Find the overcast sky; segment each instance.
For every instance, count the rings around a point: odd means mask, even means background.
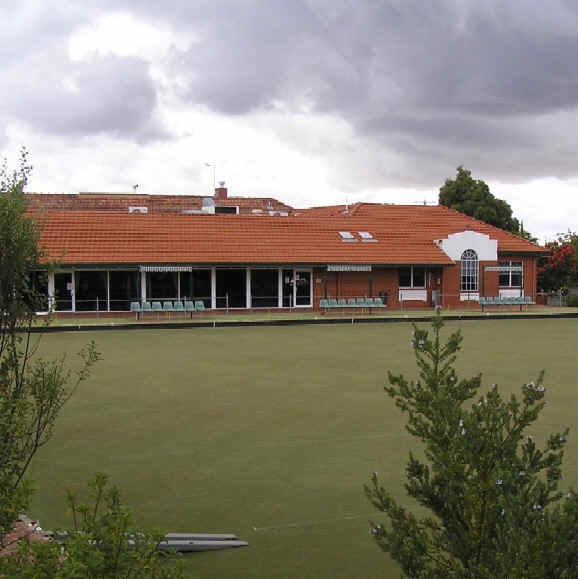
[[[0,21],[2,88],[0,95],[0,155],[16,165],[18,147],[27,146],[34,169],[29,191],[58,192],[98,191],[127,192],[137,183],[142,193],[211,194],[214,179],[226,181],[230,195],[273,197],[298,207],[361,201],[405,203],[436,202],[440,185],[462,165],[489,184],[493,194],[508,201],[527,229],[544,240],[578,226],[578,1],[574,0],[431,0],[81,0],[0,0],[3,17]]]

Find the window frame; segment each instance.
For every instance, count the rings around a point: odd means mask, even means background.
[[[498,282],[500,288],[523,288],[523,260],[502,260],[498,262],[499,267],[522,267],[521,271],[517,272],[510,271],[504,272],[499,272],[499,278]],[[508,276],[508,284],[502,284],[502,276]],[[512,283],[514,275],[515,276],[519,277],[519,283],[516,284]]]
[[[398,268],[398,287],[401,289],[425,289],[427,285],[426,267],[422,266],[415,266],[411,265]],[[402,269],[405,270],[410,269],[410,285],[401,285],[400,280],[400,273]],[[423,270],[423,285],[416,285],[415,280],[415,270]]]
[[[461,256],[460,263],[460,292],[479,292],[479,260],[477,252],[472,249],[465,249]]]

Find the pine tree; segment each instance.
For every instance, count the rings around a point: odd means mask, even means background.
[[[432,332],[414,327],[412,343],[420,378],[411,382],[403,376],[389,373],[389,385],[384,388],[400,410],[408,415],[406,429],[423,444],[423,461],[411,452],[406,469],[406,492],[430,514],[422,517],[400,505],[380,483],[375,473],[364,491],[372,504],[388,518],[386,524],[372,524],[372,531],[378,545],[396,560],[407,577],[432,578],[511,578],[578,577],[578,498],[573,491],[562,493],[559,488],[567,430],[551,435],[542,450],[527,432],[545,406],[543,376],[522,386],[521,395],[503,399],[496,384],[481,395],[481,374],[465,380],[458,377],[453,366],[463,339],[458,331],[442,344],[440,332],[444,324],[439,314],[432,320]]]

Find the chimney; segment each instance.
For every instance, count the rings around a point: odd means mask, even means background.
[[[227,187],[226,189],[224,180],[219,182],[219,187],[215,188],[215,190],[214,199],[219,200],[226,200],[227,198]]]

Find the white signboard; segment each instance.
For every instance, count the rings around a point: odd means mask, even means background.
[[[356,264],[327,264],[327,271],[334,272],[372,272],[372,265]]]
[[[484,268],[486,272],[498,272],[502,273],[515,272],[522,272],[523,270],[522,266],[485,266],[485,268]]]

